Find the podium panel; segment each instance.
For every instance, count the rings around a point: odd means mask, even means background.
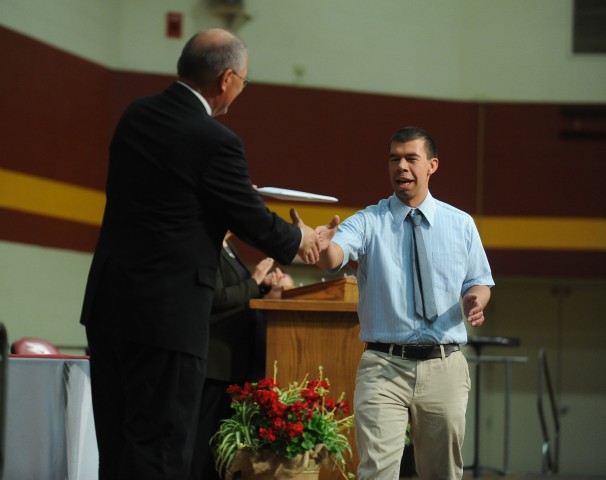
[[[337,399],[343,391],[353,413],[353,399],[356,369],[365,345],[358,340],[359,326],[356,301],[332,300],[297,299],[293,288],[289,295],[290,299],[274,300],[250,300],[251,308],[264,310],[267,318],[267,337],[266,374],[269,378],[273,375],[274,361],[278,361],[278,370],[277,381],[282,387],[293,381],[301,381],[308,373],[310,378],[318,378],[318,366],[322,366],[331,386],[331,397]],[[353,427],[348,436],[352,450],[352,456],[348,462],[350,471],[356,472],[358,462]],[[337,480],[342,477],[339,472],[326,470],[321,473],[320,480]],[[327,298],[326,293],[320,293],[320,298]],[[334,284],[326,282],[328,287],[334,288]],[[310,289],[302,286],[307,295]]]

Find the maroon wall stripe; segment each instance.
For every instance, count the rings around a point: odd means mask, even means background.
[[[602,139],[562,139],[561,134],[575,121],[565,114],[566,107],[558,105],[491,104],[486,106],[486,126],[485,207],[484,214],[491,215],[557,216],[588,217],[606,217],[606,202],[601,198],[606,177],[606,136]],[[579,116],[578,130],[582,131],[584,120]],[[606,135],[606,115],[603,116],[603,127]]]
[[[606,275],[606,252],[556,251],[526,251],[518,250],[514,251],[494,250],[488,250],[487,254],[493,274],[498,275],[558,276],[599,277]]]
[[[96,244],[99,232],[98,227],[36,215],[0,208],[0,239],[6,241],[85,252],[92,252]]]
[[[94,188],[102,188],[104,184],[107,146],[113,126],[108,121],[108,108],[111,104],[109,89],[112,73],[106,69],[4,28],[0,28],[0,64],[3,70],[0,80],[1,103],[0,134],[2,149],[2,166],[9,169]]]
[[[260,185],[275,186],[304,190],[336,196],[344,206],[359,207],[374,203],[392,193],[388,177],[387,162],[390,136],[399,128],[409,125],[416,125],[426,129],[434,135],[441,149],[441,161],[439,170],[432,179],[432,190],[441,198],[471,212],[475,211],[475,133],[476,113],[474,105],[452,102],[441,102],[335,91],[252,84],[237,101],[223,121],[242,135],[245,141],[253,180]],[[455,132],[450,123],[454,117],[461,129]]]

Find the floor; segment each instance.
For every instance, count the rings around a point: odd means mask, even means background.
[[[555,480],[606,480],[606,476],[561,475],[522,474],[518,474],[500,475],[496,473],[483,472],[480,477],[474,477],[472,471],[465,471],[464,473],[463,480],[472,480],[476,479],[483,480]]]

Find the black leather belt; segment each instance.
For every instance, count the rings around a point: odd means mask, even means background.
[[[440,345],[402,345],[368,342],[366,348],[368,349],[390,354],[396,356],[407,359],[416,360],[423,360],[441,358],[442,355]],[[445,357],[447,357],[453,352],[461,350],[458,344],[446,344],[443,345]]]

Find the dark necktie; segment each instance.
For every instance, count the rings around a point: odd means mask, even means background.
[[[427,254],[421,228],[422,214],[411,209],[409,216],[413,224],[413,276],[415,303],[415,310],[418,315],[430,321],[434,321],[438,314],[434,296],[433,285],[428,260]]]
[[[239,256],[228,242],[224,244],[224,248],[230,257],[235,260],[237,269],[240,277],[242,280],[246,280],[251,277],[250,272]]]

